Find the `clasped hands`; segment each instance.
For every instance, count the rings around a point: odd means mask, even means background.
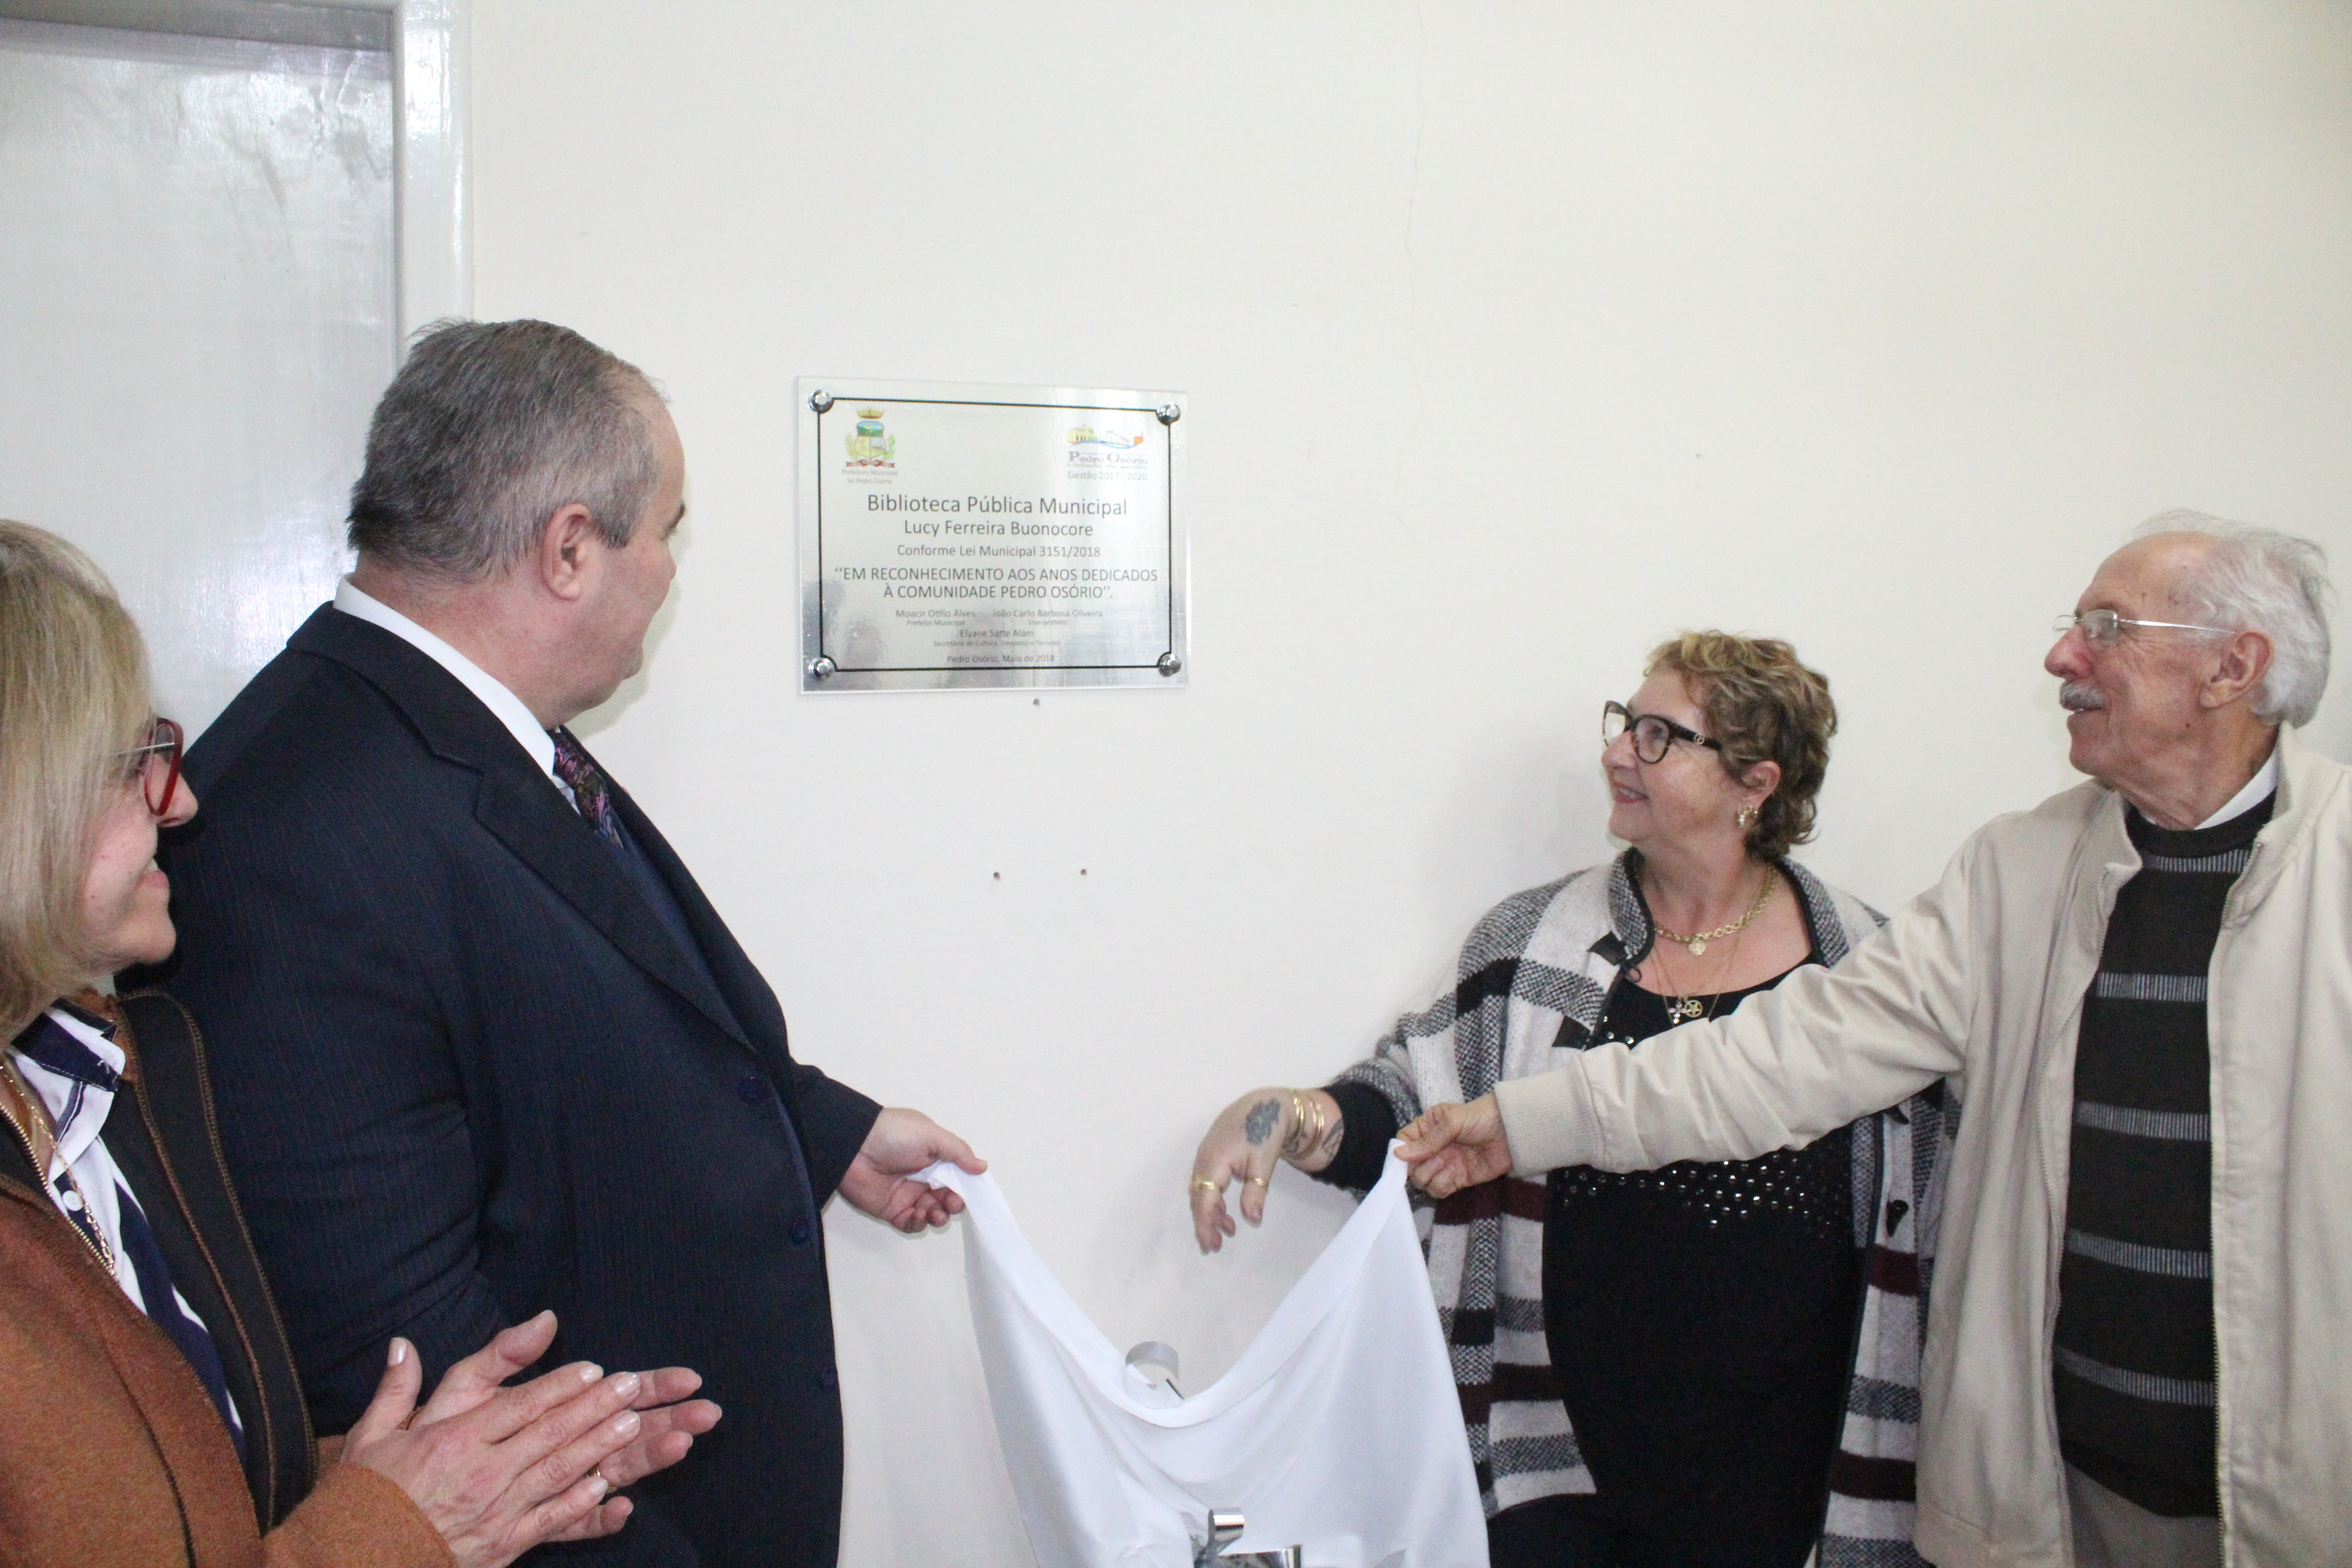
[[[510,1388],[505,1382],[544,1356],[556,1336],[556,1316],[545,1311],[499,1334],[479,1351],[451,1366],[426,1404],[417,1407],[423,1369],[410,1342],[394,1339],[375,1396],[345,1438],[340,1461],[373,1469],[397,1484],[441,1534],[460,1568],[499,1568],[542,1542],[593,1539],[621,1529],[634,1505],[608,1493],[678,1461],[722,1414],[715,1403],[688,1397],[701,1384],[699,1374],[681,1367],[607,1375],[591,1363],[572,1363]]]

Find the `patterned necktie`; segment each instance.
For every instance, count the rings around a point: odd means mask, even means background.
[[[555,773],[572,792],[576,807],[600,836],[615,846],[622,842],[619,821],[609,796],[607,783],[600,769],[567,729],[560,728],[549,731],[556,748],[553,766]]]

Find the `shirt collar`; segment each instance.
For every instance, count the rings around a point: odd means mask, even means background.
[[[346,575],[338,584],[334,604],[337,610],[371,623],[401,637],[435,660],[476,696],[509,731],[543,773],[560,784],[553,771],[556,744],[519,697],[442,638],[360,589]]]
[[[2215,827],[2243,815],[2269,797],[2276,790],[2279,773],[2278,748],[2275,743],[2263,765],[2242,789],[2215,814],[2197,825],[2199,830]]]
[[[78,1021],[110,1042],[115,1037],[118,1026],[100,1013],[81,1005],[70,999],[59,999],[53,1006],[52,1011]],[[106,1005],[94,992],[84,992],[85,995],[102,1006]]]
[[[58,1142],[53,1161],[70,1168],[101,1134],[128,1057],[122,1048],[78,1012],[52,1007],[11,1043],[19,1075],[47,1109]]]

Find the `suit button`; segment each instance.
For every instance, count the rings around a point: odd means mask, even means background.
[[[767,1084],[760,1075],[747,1075],[738,1080],[735,1089],[740,1099],[747,1104],[760,1104],[767,1096]]]
[[[805,1246],[811,1238],[812,1229],[809,1220],[805,1217],[798,1217],[793,1220],[789,1229],[790,1239],[796,1246]]]
[[[836,1390],[838,1382],[836,1370],[830,1364],[821,1370],[819,1379],[821,1385],[827,1390]]]

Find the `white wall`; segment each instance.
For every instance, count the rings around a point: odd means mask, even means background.
[[[661,820],[784,997],[800,1053],[883,1098],[929,1108],[990,1153],[1032,1237],[1114,1339],[1174,1342],[1196,1381],[1223,1368],[1344,1209],[1286,1173],[1268,1229],[1211,1260],[1192,1254],[1182,1194],[1192,1142],[1217,1106],[1256,1081],[1317,1080],[1360,1053],[1496,898],[1601,856],[1596,714],[1662,634],[1706,624],[1785,635],[1832,678],[1845,718],[1812,864],[1887,905],[1927,884],[1969,826],[2068,784],[2044,628],[2137,519],[2183,503],[2315,534],[2352,568],[2352,8],[2339,4],[1813,4],[801,5],[479,0],[473,29],[478,312],[571,322],[667,382],[692,464],[685,563],[649,671],[593,721],[596,746]],[[792,383],[802,373],[1189,390],[1195,656],[1186,692],[796,696]],[[969,1339],[955,1237],[905,1241],[837,1207],[829,1220],[850,1437],[847,1564],[1025,1563]],[[2309,733],[2324,751],[2352,753],[2352,700],[2340,689]]]
[[[108,573],[148,635],[160,707],[194,732],[209,722],[323,597],[346,564],[341,518],[361,460],[367,414],[397,363],[392,257],[394,133],[390,58],[382,51],[314,47],[0,19],[0,513],[58,531],[87,549]]]

